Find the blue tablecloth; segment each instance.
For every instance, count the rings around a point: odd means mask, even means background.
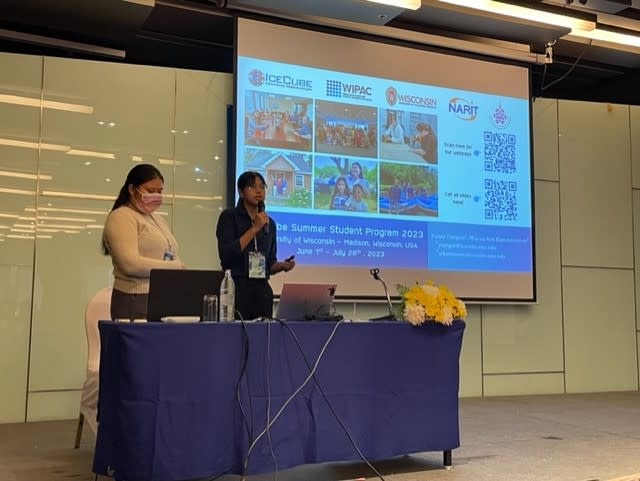
[[[99,424],[93,472],[131,481],[167,481],[229,473],[241,473],[250,443],[266,426],[268,400],[272,418],[310,372],[288,326],[296,335],[309,362],[312,366],[336,324],[327,322],[253,323],[139,324],[100,322],[101,346]],[[360,459],[320,392],[318,383],[364,456],[372,461],[415,452],[451,450],[459,446],[458,406],[459,358],[465,322],[457,321],[450,327],[431,323],[417,328],[403,322],[366,322],[340,323],[320,362],[313,380],[296,396],[270,430],[271,444],[280,469],[308,463]],[[263,436],[252,451],[248,464],[248,473],[270,472],[276,468],[267,436]]]

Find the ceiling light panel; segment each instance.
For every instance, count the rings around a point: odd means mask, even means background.
[[[369,2],[407,9],[416,10],[420,8],[422,4],[422,0],[368,0]]]
[[[94,108],[88,105],[76,104],[47,100],[42,100],[39,98],[34,98],[16,95],[0,94],[0,103],[5,103],[9,104],[33,107],[39,108],[42,104],[42,108],[72,112],[87,114],[91,114],[94,112]]]
[[[596,29],[588,31],[577,29],[572,30],[571,35],[616,44],[623,46],[640,48],[640,32],[602,24],[598,23]]]
[[[543,9],[543,4],[538,8],[530,8],[522,6],[490,0],[441,0],[439,2],[451,4],[468,8],[530,21],[572,29],[591,30],[596,27],[595,16],[591,16],[593,20],[587,19],[588,15],[582,14],[571,15],[572,10],[566,10],[566,13],[556,13]]]

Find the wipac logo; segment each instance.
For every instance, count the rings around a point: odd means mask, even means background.
[[[337,80],[326,80],[326,95],[330,97],[344,98],[348,98],[360,100],[372,100],[372,89],[370,86],[362,84],[350,83]]]
[[[339,98],[342,97],[342,82],[334,80],[326,80],[326,95],[330,97],[335,97]]]

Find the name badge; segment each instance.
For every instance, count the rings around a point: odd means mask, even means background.
[[[264,255],[261,252],[251,251],[249,253],[249,278],[266,278],[266,260]]]

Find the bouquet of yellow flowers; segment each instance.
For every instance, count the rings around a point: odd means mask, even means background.
[[[414,286],[408,287],[401,285],[396,286],[402,298],[401,310],[403,318],[414,325],[420,325],[427,321],[433,321],[447,325],[451,325],[454,319],[464,319],[467,313],[465,304],[460,300],[444,285],[437,285],[432,281],[429,280],[421,285],[416,282]]]

